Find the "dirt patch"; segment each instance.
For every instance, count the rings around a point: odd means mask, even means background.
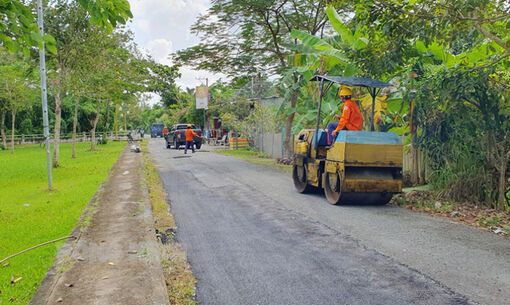
[[[488,231],[510,240],[510,213],[496,210],[471,203],[463,203],[447,201],[439,198],[431,191],[414,190],[406,193],[394,195],[390,204],[408,209],[414,211],[427,213],[432,216],[447,218],[456,223],[460,223],[476,227],[482,230]]]

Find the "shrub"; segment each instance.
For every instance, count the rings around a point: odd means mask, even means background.
[[[20,127],[20,129],[21,133],[26,135],[29,134],[34,134],[33,129],[33,125],[31,119],[27,118],[26,118],[21,122]]]

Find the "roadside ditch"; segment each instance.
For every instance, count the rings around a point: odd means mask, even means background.
[[[142,147],[144,166],[144,175],[153,212],[153,216],[155,221],[154,225],[158,239],[161,243],[160,247],[161,251],[162,267],[169,298],[171,304],[194,305],[198,303],[196,300],[196,280],[193,275],[191,268],[187,260],[186,254],[182,249],[180,244],[176,241],[175,236],[177,229],[176,224],[170,210],[167,200],[168,196],[165,191],[156,169],[152,160],[147,153],[147,141],[143,141]]]

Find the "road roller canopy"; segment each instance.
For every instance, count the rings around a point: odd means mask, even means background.
[[[321,103],[322,105],[322,99],[330,88],[334,82],[343,85],[354,87],[354,86],[365,87],[368,91],[372,98],[371,125],[371,131],[375,131],[374,122],[375,100],[377,95],[383,88],[387,87],[392,86],[390,83],[384,82],[374,79],[366,77],[348,77],[338,76],[316,75],[309,80],[312,82],[318,82],[319,96],[318,112],[317,116],[316,135],[319,127]]]
[[[391,86],[390,83],[380,81],[375,79],[364,77],[350,77],[334,76],[316,75],[309,81],[327,81],[345,85],[350,86],[357,86],[371,88],[382,88]]]

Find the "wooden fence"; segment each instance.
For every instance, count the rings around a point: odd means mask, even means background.
[[[429,165],[429,162],[426,154],[419,150],[417,150],[417,166],[419,182],[426,183],[432,174],[432,171]],[[410,150],[404,149],[403,158],[403,166],[402,171],[404,175],[404,178],[412,176],[413,169],[412,158]]]
[[[14,145],[38,144],[44,143],[45,139],[43,134],[32,134],[26,135],[22,134],[20,135],[14,135]],[[77,142],[91,142],[91,132],[80,132],[82,133],[77,133],[76,138]],[[72,134],[65,134],[60,136],[60,141],[63,143],[72,142]],[[119,140],[127,140],[128,131],[123,131],[118,133]],[[107,132],[107,137],[110,141],[114,141],[114,132]],[[6,140],[7,146],[11,146],[11,136],[6,134]],[[103,137],[104,133],[102,132],[96,132],[96,139]],[[139,134],[134,134],[132,131],[131,133],[136,140],[139,136]],[[50,134],[50,142],[53,143],[53,134]],[[3,143],[1,135],[0,137],[0,144]]]

